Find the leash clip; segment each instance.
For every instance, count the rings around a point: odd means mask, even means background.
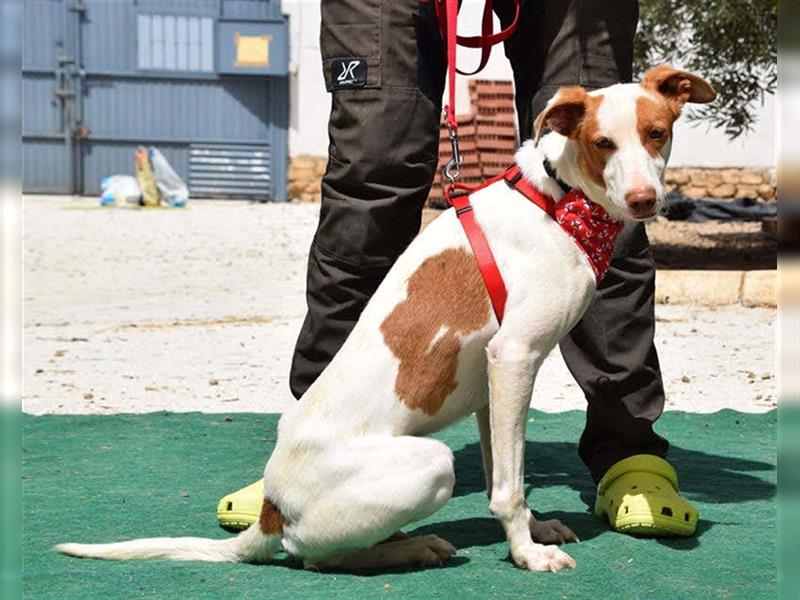
[[[450,159],[444,168],[444,174],[450,184],[454,184],[459,177],[460,177],[462,160],[460,152],[457,132],[448,121],[447,126],[449,139],[450,139],[452,155]]]

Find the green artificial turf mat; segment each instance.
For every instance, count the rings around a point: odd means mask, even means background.
[[[448,443],[455,452],[457,482],[451,502],[428,520],[407,527],[408,534],[433,533],[451,541],[460,551],[446,568],[356,575],[309,573],[281,553],[271,565],[222,564],[158,561],[117,562],[73,559],[49,550],[58,542],[107,542],[138,537],[191,535],[220,538],[230,535],[216,527],[215,508],[219,497],[259,478],[275,439],[277,415],[244,414],[224,415],[157,413],[142,415],[25,417],[23,452],[23,587],[26,598],[368,598],[381,597],[428,598],[681,598],[774,598],[776,594],[775,552],[776,412],[758,415],[724,411],[709,415],[667,412],[656,428],[672,442],[670,459],[678,469],[683,493],[700,509],[699,535],[690,539],[639,539],[611,532],[590,512],[594,488],[575,451],[582,428],[583,412],[546,414],[533,411],[528,426],[526,492],[531,506],[540,518],[561,518],[583,541],[565,548],[577,560],[577,569],[556,574],[527,573],[511,566],[501,527],[487,510],[476,425],[470,420],[436,436]]]

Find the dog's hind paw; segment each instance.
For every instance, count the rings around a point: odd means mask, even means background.
[[[579,542],[577,535],[568,527],[556,519],[545,521],[538,521],[531,517],[530,522],[530,529],[533,540],[542,544],[562,544],[572,542]]]
[[[456,552],[456,548],[445,540],[435,535],[426,535],[410,539],[417,542],[419,548],[420,564],[424,566],[443,566]]]

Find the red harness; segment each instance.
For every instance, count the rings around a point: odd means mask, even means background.
[[[621,222],[612,220],[602,207],[592,202],[579,190],[573,189],[557,202],[550,196],[545,194],[524,177],[519,167],[515,163],[502,174],[472,188],[462,184],[453,184],[454,191],[448,197],[448,202],[454,207],[472,249],[498,321],[502,322],[507,296],[506,287],[483,230],[477,222],[469,198],[470,194],[502,180],[552,217],[575,242],[586,257],[594,273],[598,286],[608,269],[616,239],[623,226]]]
[[[456,45],[482,49],[479,67],[470,74],[477,73],[485,66],[492,46],[509,38],[516,28],[520,13],[520,0],[514,0],[515,15],[510,27],[493,34],[492,0],[486,0],[482,20],[482,35],[471,37],[457,36],[458,0],[433,0],[442,36],[446,41],[448,68],[449,101],[444,110],[452,149],[452,158],[443,171],[449,183],[445,188],[445,199],[455,209],[472,249],[498,321],[502,322],[507,296],[506,288],[485,235],[476,220],[468,195],[502,179],[555,219],[575,241],[587,257],[599,283],[607,271],[614,242],[622,225],[611,220],[605,211],[598,205],[589,201],[580,190],[571,190],[557,204],[551,197],[544,194],[523,177],[519,167],[514,165],[504,173],[476,187],[472,187],[457,183],[461,161],[458,144],[458,127],[455,110]]]

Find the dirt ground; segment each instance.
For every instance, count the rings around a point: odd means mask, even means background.
[[[304,283],[306,255],[317,219],[319,205],[258,205],[242,202],[196,201],[186,210],[152,210],[96,209],[96,199],[75,200],[63,197],[30,197],[25,200],[24,365],[24,411],[31,413],[135,413],[159,410],[223,412],[280,411],[293,403],[286,381],[293,345],[304,314]],[[706,413],[727,407],[745,411],[764,411],[775,407],[775,310],[732,306],[715,309],[693,306],[664,305],[657,308],[657,340],[669,408]],[[585,403],[557,351],[546,362],[535,388],[533,406],[550,412],[584,407]],[[750,227],[738,226],[742,235],[725,238],[720,230],[688,225],[665,234],[667,226],[655,222],[649,229],[655,245],[676,246],[675,239],[708,240],[706,253],[715,254],[741,238],[757,249]]]

